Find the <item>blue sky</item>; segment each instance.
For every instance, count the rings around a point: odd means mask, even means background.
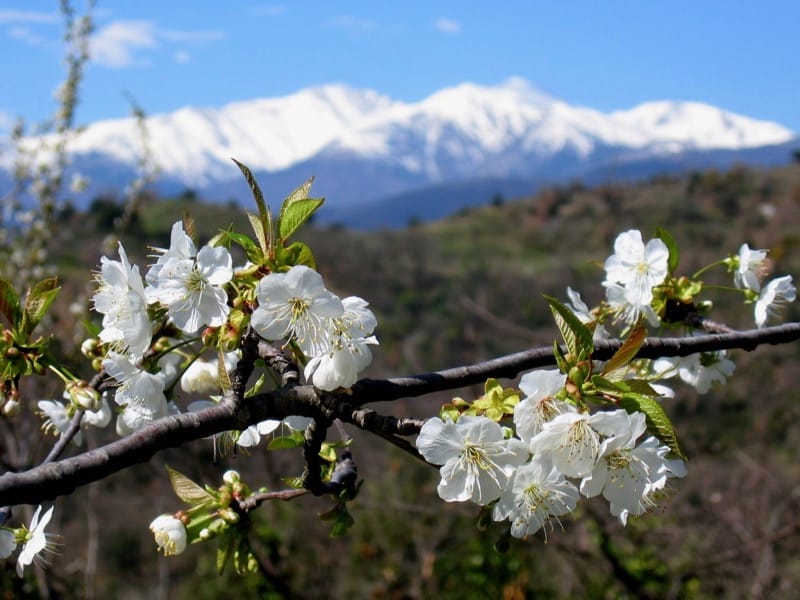
[[[375,89],[398,100],[417,101],[441,88],[467,81],[492,86],[511,76],[521,76],[549,94],[568,102],[606,111],[629,108],[643,101],[664,99],[701,101],[753,117],[776,121],[800,133],[800,54],[797,43],[800,2],[683,1],[657,2],[434,1],[368,2],[341,0],[274,3],[239,0],[99,0],[93,12],[97,27],[92,44],[94,57],[87,70],[77,119],[82,123],[130,114],[126,91],[150,114],[172,110],[186,105],[219,106],[232,101],[289,94],[305,87],[334,82]],[[63,76],[61,33],[62,24],[56,0],[3,0],[0,4],[0,122],[19,115],[33,123],[53,113],[53,93]],[[84,0],[72,0],[78,13],[84,10]]]

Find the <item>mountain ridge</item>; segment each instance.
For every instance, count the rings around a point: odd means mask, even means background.
[[[338,194],[337,203],[348,207],[361,206],[430,185],[439,186],[475,179],[530,179],[550,182],[626,163],[674,163],[679,155],[725,151],[734,156],[758,147],[792,143],[796,134],[776,123],[754,119],[698,102],[654,101],[607,113],[587,107],[575,106],[546,94],[522,78],[512,77],[495,86],[482,86],[467,82],[440,90],[417,102],[402,102],[368,89],[355,89],[339,83],[307,88],[282,97],[233,102],[218,108],[187,107],[146,117],[146,131],[160,178],[154,187],[163,194],[190,188],[214,201],[248,197],[232,157],[246,164],[273,189],[290,189],[313,174],[317,176],[316,190]],[[136,120],[127,118],[89,124],[69,147],[75,171],[86,174],[92,183],[84,198],[123,187],[135,177],[142,144]]]

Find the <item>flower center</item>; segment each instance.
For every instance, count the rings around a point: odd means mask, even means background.
[[[291,313],[291,321],[295,322],[301,319],[308,311],[310,305],[309,301],[303,298],[291,298],[289,301],[289,305]]]
[[[201,273],[195,268],[189,273],[186,279],[185,284],[187,291],[192,292],[201,292],[206,285],[205,279]]]

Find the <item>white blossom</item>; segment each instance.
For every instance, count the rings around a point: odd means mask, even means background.
[[[517,435],[528,444],[534,436],[540,432],[544,423],[565,412],[574,412],[576,408],[564,401],[558,400],[554,397],[566,385],[566,375],[557,370],[536,370],[523,375],[520,381],[519,388],[527,396],[515,406],[513,419]]]
[[[187,260],[194,259],[196,255],[196,250],[195,245],[191,238],[185,233],[182,223],[179,221],[173,224],[171,231],[170,245],[169,249],[155,249],[159,254],[157,261],[150,267],[145,277],[147,283],[151,286],[157,286],[161,270],[166,263],[173,259],[182,260]]]
[[[595,466],[601,450],[602,437],[615,437],[624,435],[626,422],[621,419],[623,411],[601,412],[590,415],[586,413],[568,412],[560,414],[542,425],[542,430],[532,438],[529,445],[531,452],[535,455],[542,453],[548,455],[561,473],[568,477],[586,477]]]
[[[724,384],[733,373],[736,365],[727,357],[727,353],[723,350],[714,352],[699,353],[683,357],[664,357],[653,362],[652,369],[658,376],[667,378],[677,374],[681,380],[695,388],[697,392],[703,394],[709,391],[713,383],[718,382]]]
[[[668,273],[668,264],[669,252],[665,243],[659,239],[652,239],[645,245],[638,230],[629,230],[618,235],[614,244],[615,253],[605,261],[606,279],[603,284],[607,289],[607,299],[612,308],[621,315],[626,322],[633,323],[638,319],[643,314],[651,324],[658,321],[650,305],[653,299],[653,288],[664,281]]]
[[[758,298],[755,304],[755,324],[760,328],[766,325],[767,321],[771,318],[777,317],[785,305],[796,299],[796,289],[792,282],[792,276],[788,275],[782,277],[776,278],[767,283],[761,290]]]
[[[514,537],[523,538],[536,532],[549,522],[551,518],[567,514],[575,509],[579,496],[577,488],[563,476],[549,459],[537,456],[529,462],[515,469],[510,483],[493,510],[493,519],[497,521],[507,519],[511,520],[511,533]]]
[[[41,400],[37,402],[39,412],[44,418],[42,428],[45,432],[52,431],[58,434],[66,433],[74,414],[75,408],[56,400]],[[109,423],[112,415],[111,410],[105,395],[100,398],[98,409],[94,411],[84,410],[81,419],[81,427],[85,429],[90,426],[101,428],[106,427]],[[74,444],[81,445],[82,435],[78,430],[72,440]]]
[[[54,550],[53,543],[48,542],[48,534],[45,533],[45,528],[49,523],[52,517],[54,507],[50,507],[40,518],[42,507],[38,505],[33,515],[29,528],[24,529],[22,536],[23,542],[23,547],[18,556],[16,570],[19,577],[23,577],[24,567],[31,564],[35,560],[40,561],[44,564],[47,564],[45,558],[39,554]]]
[[[206,360],[202,358],[198,358],[188,366],[181,376],[180,383],[182,390],[188,393],[205,394],[220,391],[220,372],[218,360]],[[228,372],[236,366],[241,354],[237,351],[223,353],[223,366]]]
[[[194,333],[203,326],[217,327],[223,325],[227,319],[230,309],[224,287],[233,278],[232,259],[227,249],[223,247],[203,246],[194,258],[183,258],[173,257],[158,266],[158,274],[154,282],[146,290],[146,296],[149,303],[160,302],[167,307],[169,316],[178,328],[187,333]]]
[[[263,338],[272,341],[288,338],[294,340],[306,356],[317,356],[327,349],[328,340],[326,330],[330,319],[341,317],[344,312],[344,306],[339,298],[325,289],[322,277],[315,271],[306,266],[296,265],[284,273],[270,273],[261,279],[255,289],[259,306],[252,314],[251,325]]]
[[[473,501],[482,506],[500,497],[506,487],[515,467],[525,462],[529,454],[524,442],[515,438],[505,439],[503,430],[499,424],[485,417],[461,416],[456,423],[449,420],[445,421],[435,417],[425,422],[416,441],[417,448],[427,462],[441,466],[440,470],[441,480],[437,488],[440,497],[446,501]]]
[[[629,515],[637,516],[643,514],[653,503],[650,496],[656,490],[663,489],[669,476],[682,476],[686,473],[683,461],[665,459],[669,449],[659,443],[655,437],[649,437],[636,447],[635,442],[645,429],[645,417],[641,412],[630,415],[632,427],[628,436],[608,439],[604,444],[601,457],[592,473],[581,482],[580,492],[589,498],[601,494],[610,502],[611,513],[618,518],[621,524],[626,525]]]
[[[170,556],[180,554],[185,550],[187,543],[187,535],[186,528],[180,520],[171,515],[165,514],[157,517],[152,521],[149,527],[153,534],[159,550],[163,551],[165,556]]]
[[[102,363],[108,374],[119,383],[114,396],[115,402],[124,409],[118,417],[117,422],[117,434],[126,435],[160,418],[167,416],[169,410],[164,392],[164,379],[162,373],[153,374],[139,368],[126,357],[111,353]]]
[[[734,282],[737,288],[742,289],[748,289],[759,292],[761,288],[760,280],[767,270],[767,251],[751,249],[745,242],[740,248],[738,256],[738,263],[734,272]]]
[[[148,315],[143,282],[137,266],[130,264],[121,242],[119,248],[120,261],[111,260],[105,257],[101,257],[101,271],[97,278],[98,288],[93,297],[94,308],[103,315],[102,324],[103,328],[99,334],[100,341],[111,344],[115,351],[141,357],[150,346],[153,326]]]
[[[344,311],[341,316],[329,319],[323,329],[326,340],[322,345],[323,349],[307,363],[304,372],[305,377],[321,390],[330,391],[340,388],[349,388],[357,381],[359,373],[369,365],[372,359],[372,354],[369,346],[378,344],[377,339],[372,334],[377,324],[374,314],[367,307],[369,303],[358,297],[349,297],[342,300]]]

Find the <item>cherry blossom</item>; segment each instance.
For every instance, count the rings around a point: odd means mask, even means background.
[[[322,277],[315,271],[306,266],[296,265],[284,273],[270,273],[258,282],[256,293],[259,306],[252,314],[251,325],[263,338],[272,341],[288,338],[296,342],[302,352],[309,356],[317,356],[327,349],[328,342],[326,331],[330,319],[341,317],[344,312],[344,306],[339,298],[324,288]]]
[[[171,515],[164,514],[155,518],[151,523],[149,527],[153,533],[156,543],[165,556],[170,556],[180,554],[185,550],[187,543],[187,535],[186,528],[180,520]]]
[[[549,522],[551,518],[567,514],[575,509],[579,496],[578,489],[564,477],[548,458],[537,457],[515,470],[510,483],[493,510],[493,520],[500,521],[508,518],[511,522],[511,533],[514,537],[523,538],[536,532]]]
[[[472,501],[482,506],[500,497],[507,485],[514,468],[525,462],[529,454],[525,445],[521,440],[514,438],[506,439],[501,425],[483,416],[461,416],[456,423],[449,420],[445,421],[435,417],[425,422],[416,441],[417,449],[428,462],[441,466],[440,470],[441,480],[437,488],[440,497],[446,501]]]

